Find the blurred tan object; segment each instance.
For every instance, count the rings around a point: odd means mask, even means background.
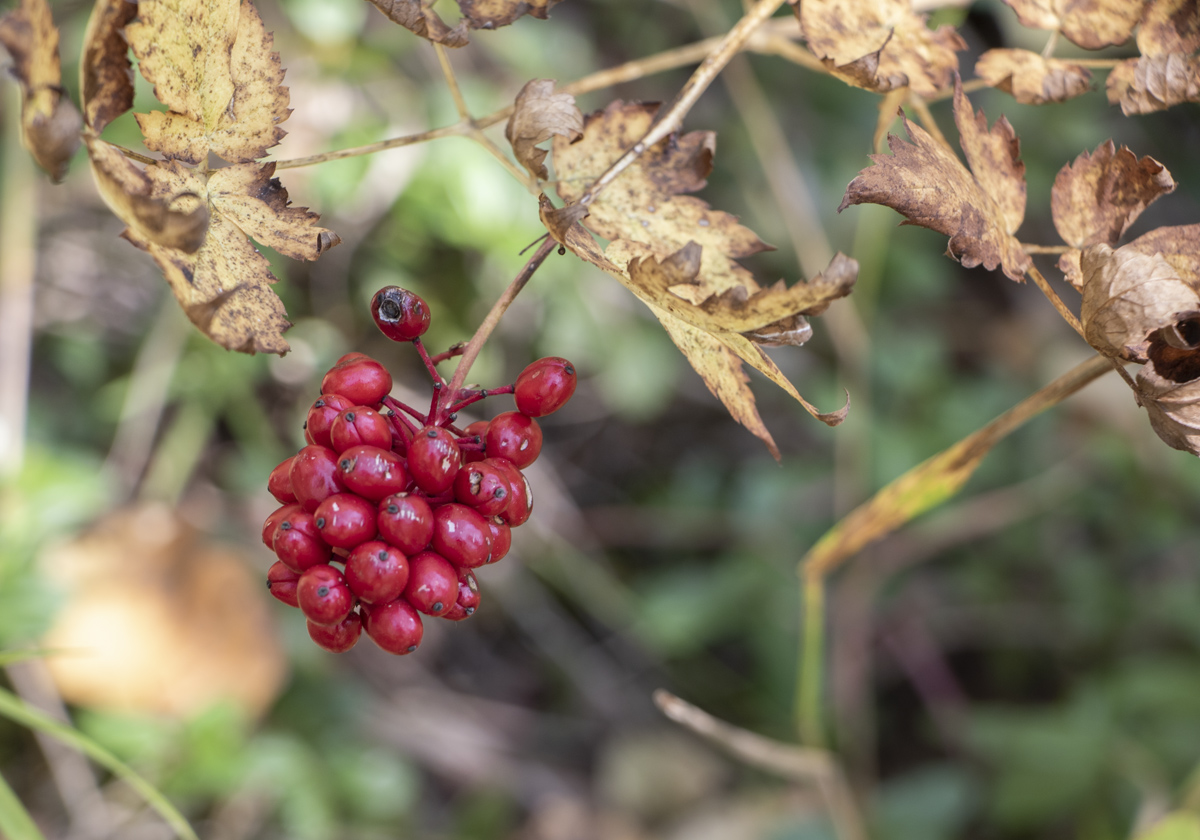
[[[84,537],[45,550],[39,560],[47,576],[69,591],[69,598],[42,644],[58,652],[46,661],[64,699],[75,704],[120,711],[151,713],[187,717],[220,700],[232,700],[253,717],[262,714],[279,693],[286,676],[286,659],[271,621],[264,589],[234,548],[210,540],[182,520],[172,508],[156,502],[123,509],[106,516]]]

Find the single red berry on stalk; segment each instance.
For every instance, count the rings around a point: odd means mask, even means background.
[[[318,445],[333,449],[330,433],[331,426],[335,418],[343,411],[353,407],[353,403],[346,398],[335,394],[327,394],[319,398],[314,402],[307,415],[305,422],[305,438],[311,444]]]
[[[423,626],[419,614],[405,599],[401,598],[385,604],[372,607],[369,611],[365,629],[373,641],[381,648],[390,653],[401,655],[411,653],[417,649],[423,636]]]
[[[274,534],[272,547],[278,557],[284,564],[298,573],[302,572],[311,567],[329,562],[332,552],[330,547],[321,537],[312,514],[298,509],[281,519]]]
[[[311,639],[322,648],[333,653],[341,653],[350,650],[359,640],[363,627],[361,616],[355,612],[351,612],[338,624],[326,626],[315,623],[311,620],[307,620],[307,629]]]
[[[577,378],[575,368],[568,360],[558,357],[546,357],[533,362],[523,370],[516,380],[514,391],[514,399],[518,410],[531,417],[545,416],[559,409],[568,401],[575,391]]]
[[[409,558],[409,577],[403,596],[415,609],[432,616],[439,616],[457,601],[457,573],[454,567],[447,559],[432,551],[423,551]]]
[[[391,449],[393,435],[390,421],[369,406],[355,406],[340,413],[333,421],[330,427],[330,437],[333,449],[339,453],[354,446],[369,445],[385,449]]]
[[[377,532],[377,509],[374,503],[353,493],[340,493],[328,497],[319,504],[313,514],[315,524],[323,540],[331,546],[348,549],[352,549],[362,543],[374,538]]]
[[[398,493],[383,499],[378,506],[377,525],[381,538],[410,556],[428,547],[433,534],[434,520],[432,508],[424,498],[406,493]]]
[[[425,302],[415,293],[397,286],[388,286],[379,290],[372,299],[371,309],[374,320],[380,330],[389,338],[395,341],[410,341],[423,335],[429,327],[431,314]]]
[[[484,516],[466,505],[451,503],[440,506],[434,510],[434,531],[431,543],[433,549],[457,567],[474,568],[488,563],[491,558],[491,532]]]
[[[409,444],[407,458],[409,472],[419,488],[429,494],[436,495],[450,489],[462,462],[461,452],[453,435],[445,428],[429,426],[420,430]]]
[[[273,549],[273,542],[276,529],[281,521],[291,513],[304,510],[299,504],[289,504],[281,507],[268,516],[264,523],[262,530],[262,542],[269,548]]]
[[[489,563],[496,563],[507,555],[511,547],[511,529],[501,516],[493,516],[487,518],[492,541],[492,551]]]
[[[387,496],[404,491],[408,484],[409,477],[402,458],[391,451],[368,445],[347,448],[339,457],[339,465],[345,485],[351,491],[374,502],[378,502]]]
[[[454,483],[455,498],[460,502],[472,507],[484,516],[499,514],[507,508],[510,489],[507,479],[494,465],[484,462],[466,464],[459,470]]]
[[[292,456],[282,462],[273,469],[268,478],[268,491],[282,504],[296,503],[296,498],[291,486],[290,474],[291,464],[296,456]]]
[[[282,561],[278,561],[269,568],[267,575],[267,585],[271,595],[280,601],[292,607],[298,607],[296,591],[300,574],[286,566]]]
[[[345,575],[346,581],[352,592],[365,602],[377,604],[394,600],[402,594],[407,584],[409,573],[407,558],[396,548],[383,541],[373,540],[361,544],[350,553],[346,562]]]
[[[299,503],[306,510],[312,512],[326,497],[346,490],[338,463],[338,456],[332,449],[317,445],[304,446],[294,458],[290,472],[291,485]]]
[[[517,411],[500,413],[489,422],[486,437],[486,452],[489,457],[502,457],[511,461],[519,469],[523,469],[533,463],[540,453],[543,437],[540,427],[534,419]]]
[[[300,609],[310,621],[325,626],[338,624],[349,615],[354,606],[354,595],[346,584],[342,573],[332,566],[325,564],[310,567],[301,575],[297,585],[297,600]]]
[[[382,364],[376,360],[363,356],[336,365],[327,372],[321,383],[321,394],[334,394],[345,397],[354,405],[374,406],[379,405],[392,389],[392,376]]]

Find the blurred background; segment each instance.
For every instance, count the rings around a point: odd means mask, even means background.
[[[661,686],[736,726],[791,742],[800,609],[795,563],[823,532],[887,481],[951,444],[1089,355],[1037,290],[945,258],[946,239],[875,205],[835,212],[846,184],[868,163],[879,98],[773,56],[748,55],[702,97],[685,127],[718,132],[716,167],[702,196],[778,247],[746,261],[761,282],[797,281],[826,244],[861,261],[857,291],[816,321],[813,341],[772,355],[805,396],[827,411],[854,400],[846,424],[829,430],[755,373],[751,383],[783,461],[730,419],[642,305],[614,281],[570,255],[550,258],[505,317],[470,378],[497,387],[542,354],[569,357],[582,376],[575,399],[544,423],[545,451],[529,473],[537,503],[509,558],[479,574],[483,606],[468,622],[428,622],[420,651],[398,659],[365,641],[340,657],[310,643],[301,616],[268,597],[260,524],[276,505],[265,489],[268,471],[303,444],[301,424],[327,366],[350,349],[376,356],[394,371],[399,397],[428,393],[416,355],[376,332],[366,304],[381,285],[402,284],[432,306],[431,349],[467,339],[542,232],[534,199],[481,148],[462,137],[279,173],[295,204],[313,208],[344,242],[311,265],[270,256],[293,326],[286,358],[238,356],[208,343],[186,321],[150,259],[118,237],[123,225],[100,203],[82,154],[64,184],[51,187],[18,145],[16,86],[4,90],[0,209],[4,406],[0,445],[11,471],[0,485],[0,650],[48,647],[54,655],[7,668],[3,681],[30,701],[68,710],[75,725],[143,773],[181,808],[206,840],[427,837],[460,840],[812,840],[834,836],[817,791],[742,765],[662,717],[649,698]],[[954,838],[1123,838],[1200,786],[1200,528],[1200,473],[1194,460],[1159,443],[1123,383],[1110,375],[1003,441],[957,499],[860,555],[830,582],[827,719],[872,837],[899,840]],[[432,49],[360,0],[261,0],[258,5],[285,64],[293,111],[275,159],[293,158],[451,124],[458,119]],[[449,55],[473,114],[501,109],[530,78],[573,79],[704,38],[741,14],[738,0],[567,0],[545,22],[524,18]],[[1020,136],[1030,191],[1022,241],[1059,244],[1049,217],[1049,190],[1058,168],[1110,138],[1161,161],[1180,183],[1129,231],[1200,221],[1200,124],[1193,104],[1129,120],[1105,102],[1102,70],[1091,94],[1062,105],[1024,106],[990,89],[971,95],[992,121],[1004,113]],[[159,838],[170,834],[125,784],[0,719],[0,770],[50,838]],[[971,49],[959,57],[964,76],[988,46],[1042,47],[1046,35],[1022,30],[1008,6],[983,2],[935,12],[932,22],[958,24]],[[613,100],[669,100],[691,72],[688,66],[578,98],[585,114]],[[65,85],[76,99],[77,60],[90,5],[67,0],[52,3],[61,34]],[[108,128],[105,139],[140,149],[132,114]],[[1049,256],[1035,259],[1073,307]],[[157,106],[139,75],[137,111]],[[932,111],[953,138],[948,101]],[[485,417],[511,407],[503,397],[484,402]]]

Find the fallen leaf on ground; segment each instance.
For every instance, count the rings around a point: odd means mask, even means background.
[[[1123,43],[1128,40],[1141,16],[1145,0],[1004,0],[1013,8],[1022,24],[1028,27],[1049,30],[1057,30],[1078,46],[1093,50]]]
[[[82,118],[74,103],[63,94],[59,53],[59,35],[46,0],[21,0],[20,6],[0,19],[0,42],[12,56],[12,70],[22,88],[21,129],[22,142],[38,164],[57,182],[62,180],[68,171],[70,159],[81,143]]]
[[[911,0],[861,0],[849,4],[839,0],[804,0],[796,10],[804,36],[811,50],[839,77],[853,85],[881,92],[908,86],[917,94],[930,95],[948,86],[958,68],[957,52],[968,47],[952,26],[944,25],[933,31],[926,26],[924,17],[913,12]]]
[[[989,85],[1009,93],[1021,104],[1044,104],[1050,102],[1061,102],[1087,92],[1090,88],[1091,72],[1084,67],[1061,59],[1046,58],[1032,51],[1017,49],[991,49],[980,56],[975,65],[975,73]]]
[[[536,178],[545,179],[549,174],[544,162],[549,150],[537,148],[538,144],[560,135],[571,141],[582,135],[583,118],[572,95],[564,93],[554,93],[554,80],[532,80],[523,87],[516,97],[514,110],[506,126],[505,135],[512,147],[517,160]]]
[[[892,155],[871,155],[872,164],[849,183],[838,212],[853,204],[874,203],[891,207],[906,217],[906,223],[923,226],[950,236],[948,254],[967,267],[982,265],[990,270],[1000,267],[1009,278],[1020,283],[1032,262],[1014,235],[1023,220],[1026,192],[1023,163],[1019,159],[1019,141],[1004,116],[989,129],[983,111],[976,113],[957,82],[953,110],[970,170],[951,151],[918,126],[903,119],[911,143],[895,135],[887,136]]]
[[[524,15],[542,19],[547,19],[549,10],[562,0],[456,0],[464,17],[451,28],[431,7],[435,4],[426,0],[369,0],[390,19],[421,37],[444,46],[454,48],[464,46],[469,42],[468,29],[489,30],[511,24]]]

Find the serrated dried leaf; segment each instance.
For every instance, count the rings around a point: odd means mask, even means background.
[[[1140,159],[1126,147],[1117,148],[1110,139],[1089,153],[1085,151],[1059,171],[1052,190],[1051,207],[1054,224],[1063,240],[1076,249],[1100,243],[1113,246],[1147,206],[1161,196],[1172,192],[1176,185],[1168,171],[1157,161],[1147,156]]]
[[[432,8],[434,3],[427,0],[369,0],[390,19],[423,38],[450,48],[464,47],[469,41],[468,29],[490,30],[513,23],[519,18],[526,15],[542,19],[547,19],[549,10],[562,0],[456,0],[464,17],[453,27],[448,26]]]
[[[1200,6],[1193,0],[1152,0],[1145,7],[1136,40],[1139,51],[1143,56],[1173,53],[1190,54],[1200,48]]]
[[[251,4],[242,0],[194,0],[169,6],[164,0],[140,0],[137,20],[126,27],[126,34],[143,76],[154,85],[155,95],[171,110],[137,115],[147,147],[168,157],[194,164],[205,162],[210,152],[234,164],[259,159],[285,135],[279,124],[290,116],[287,89],[282,86],[283,73],[278,54],[272,51],[273,40]]]
[[[1125,115],[1150,113],[1163,110],[1184,102],[1200,102],[1200,58],[1176,53],[1135,58],[1121,63],[1110,72],[1106,85],[1107,96],[1110,104],[1119,104]]]
[[[1123,43],[1128,40],[1141,16],[1145,0],[1004,0],[1016,13],[1022,24],[1028,27],[1059,31],[1076,45],[1093,50]]]
[[[511,24],[521,17],[527,15],[540,19],[547,19],[549,11],[562,0],[456,0],[462,12],[472,29],[483,29],[487,30]]]
[[[975,73],[989,85],[1009,93],[1021,104],[1044,104],[1050,102],[1061,102],[1087,92],[1090,88],[1091,71],[1080,65],[1058,59],[1048,59],[1028,50],[1014,49],[991,49],[980,56],[975,65]]]
[[[950,150],[904,117],[904,123],[911,143],[893,135],[887,136],[892,155],[870,155],[874,164],[861,172],[848,186],[838,212],[853,204],[874,203],[891,207],[906,217],[906,223],[920,225],[950,236],[948,254],[968,267],[1001,268],[1012,280],[1020,282],[1032,262],[1013,235],[1023,220],[1025,201],[1024,165],[1019,159],[1019,140],[1003,116],[989,129],[983,112],[974,112],[960,85],[956,84],[954,115],[970,170]]]
[[[1151,335],[1200,310],[1200,298],[1195,287],[1184,281],[1174,267],[1160,254],[1149,255],[1127,247],[1114,250],[1103,243],[1083,249],[1081,260],[1083,279],[1081,317],[1085,339],[1097,350],[1109,357],[1145,361]]]
[[[802,30],[811,50],[835,73],[856,86],[883,92],[906,86],[923,95],[933,94],[949,85],[958,67],[956,52],[968,47],[952,26],[944,25],[933,31],[926,26],[924,17],[913,12],[910,0],[864,0],[850,4],[839,0],[804,0],[796,10]]]
[[[571,142],[583,135],[583,115],[577,107],[573,96],[565,93],[554,93],[554,80],[532,80],[523,87],[516,97],[514,110],[506,126],[505,133],[517,159],[535,178],[546,179],[549,174],[543,162],[549,151],[537,148],[538,144],[560,135]]]
[[[21,130],[22,142],[38,164],[57,182],[65,178],[71,157],[80,145],[82,120],[78,110],[70,99],[64,96],[61,84],[61,64],[58,51],[59,35],[46,0],[21,0],[20,5],[0,19],[0,42],[12,56],[14,73],[21,87]]]
[[[132,66],[128,56],[129,46],[122,29],[137,15],[137,3],[130,0],[97,0],[92,12],[85,35],[80,69],[81,79],[81,94],[85,123],[97,136],[113,120],[133,107],[134,90]]]

